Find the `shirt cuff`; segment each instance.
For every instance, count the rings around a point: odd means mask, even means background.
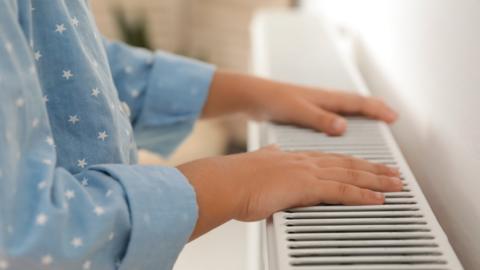
[[[198,211],[194,189],[184,175],[175,168],[137,165],[130,166],[116,165],[100,165],[92,168],[109,174],[120,182],[125,190],[130,211],[132,225],[128,247],[120,266],[120,270],[142,269],[171,270],[179,254],[189,239],[196,223],[198,216]]]
[[[155,53],[154,61],[142,109],[139,116],[134,124],[136,141],[141,148],[145,148],[154,151],[163,155],[169,155],[190,132],[195,122],[199,116],[206,101],[215,70],[215,66],[195,60],[163,52]]]

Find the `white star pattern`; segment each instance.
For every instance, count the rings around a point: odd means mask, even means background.
[[[112,196],[110,195],[114,192],[110,189],[108,190],[107,191],[105,194],[106,197]]]
[[[82,186],[88,186],[88,179],[84,177],[81,182]]]
[[[70,115],[69,118],[68,122],[72,123],[74,125],[81,120],[79,119],[78,115]]]
[[[80,159],[82,160],[77,160],[77,166],[81,168],[85,168],[86,167],[88,163],[87,164],[86,159]]]
[[[8,261],[4,260],[6,259],[1,259],[0,262],[0,269],[8,269],[9,265]]]
[[[77,248],[82,246],[83,245],[83,241],[82,238],[78,237],[74,237],[71,241],[71,245]]]
[[[71,20],[71,24],[76,27],[79,25],[79,22],[77,18],[75,17],[74,16]]]
[[[8,42],[5,43],[5,48],[8,53],[11,53],[13,51],[13,47],[12,43]]]
[[[100,216],[104,214],[105,212],[105,211],[102,207],[98,206],[97,205],[94,209],[94,213],[98,216]]]
[[[35,128],[37,127],[39,123],[39,119],[38,118],[34,118],[32,121],[32,127]]]
[[[36,224],[39,225],[45,225],[48,220],[48,218],[45,214],[41,213],[42,214],[37,215],[36,220]]]
[[[46,96],[45,94],[42,98],[43,102],[46,103],[49,101],[47,94]]]
[[[5,137],[7,142],[10,142],[12,140],[12,136],[11,132],[7,130],[6,132],[5,130]]]
[[[111,232],[108,237],[108,240],[111,241],[113,240],[115,235],[114,232]]]
[[[41,190],[45,188],[46,188],[47,184],[47,181],[44,180],[44,181],[39,182],[37,186],[38,189]]]
[[[55,32],[57,32],[61,34],[63,34],[63,32],[67,30],[64,25],[65,24],[57,24],[56,27]]]
[[[103,132],[98,132],[98,136],[97,138],[103,141],[105,141],[105,140],[108,136],[109,135],[105,132],[107,131],[101,131]]]
[[[48,254],[48,255],[43,256],[41,259],[42,266],[43,265],[47,266],[50,265],[53,261],[53,260],[52,256]]]
[[[136,89],[133,89],[130,93],[132,97],[132,98],[136,98],[140,95],[140,91]]]
[[[133,72],[133,68],[130,66],[126,66],[124,70],[125,70],[125,73],[130,74]]]
[[[18,98],[15,103],[15,105],[19,108],[23,107],[25,104],[25,100],[22,98]]]
[[[131,112],[130,108],[127,103],[123,102],[122,101],[120,105],[120,109],[128,118],[131,114]]]
[[[91,62],[94,68],[98,68],[98,62],[95,60],[94,60]]]
[[[62,71],[63,73],[62,77],[66,79],[67,80],[68,80],[72,77],[74,76],[71,71],[72,70],[64,70]]]
[[[91,269],[91,261],[87,260],[89,261],[85,261],[82,267],[83,267],[84,270],[88,270]]]
[[[36,51],[34,54],[34,59],[37,61],[39,61],[42,56],[43,55],[39,52],[41,51]]]
[[[52,137],[51,136],[47,136],[46,140],[44,141],[46,141],[48,145],[53,146],[54,146],[54,141]]]
[[[48,159],[43,159],[42,162],[46,165],[52,165],[53,164],[52,160]]]
[[[67,199],[70,200],[74,198],[75,196],[75,192],[72,190],[66,190],[64,194]]]
[[[97,97],[100,93],[100,90],[97,88],[93,88],[91,91],[91,96]]]

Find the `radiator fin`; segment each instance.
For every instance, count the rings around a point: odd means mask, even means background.
[[[321,269],[342,270],[381,269],[450,270],[457,269],[454,262],[450,261],[452,253],[450,246],[445,246],[445,238],[408,167],[394,144],[388,129],[383,123],[356,117],[349,117],[349,129],[343,137],[332,137],[307,129],[284,125],[266,124],[267,143],[275,143],[282,149],[288,151],[318,151],[350,155],[374,162],[396,167],[400,170],[404,186],[403,191],[385,193],[385,204],[377,206],[358,206],[322,205],[292,209],[274,214],[269,228],[274,231],[276,246],[271,248],[277,250],[280,260],[280,269]]]

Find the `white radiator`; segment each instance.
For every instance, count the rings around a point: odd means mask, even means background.
[[[348,269],[362,270],[379,269],[452,270],[463,269],[399,149],[387,125],[379,122],[351,116],[348,130],[343,137],[331,137],[311,130],[288,126],[275,125],[270,123],[250,124],[249,148],[253,150],[263,145],[274,143],[288,151],[319,151],[345,154],[400,168],[405,188],[400,192],[386,193],[386,204],[378,206],[342,206],[324,205],[294,209],[276,213],[267,221],[250,225],[250,254],[249,269],[279,270]],[[302,14],[286,12],[273,12],[259,15],[253,26],[253,69],[258,74],[292,82],[356,89],[368,95],[368,92],[346,51],[338,48],[337,40],[318,18]]]

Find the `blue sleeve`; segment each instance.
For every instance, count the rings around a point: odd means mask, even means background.
[[[188,240],[197,218],[197,210],[195,194],[187,179],[175,168],[152,167],[136,165],[118,165],[108,164],[89,167],[74,175],[57,164],[57,158],[50,125],[31,51],[17,22],[16,13],[3,1],[0,5],[0,244],[0,269],[129,269],[171,269],[180,251]],[[148,123],[153,104],[146,103],[137,121],[143,129]],[[155,95],[147,91],[142,94],[146,96]]]
[[[107,51],[110,66],[120,99],[126,102],[131,110],[131,119],[134,129],[136,141],[139,146],[164,155],[169,155],[189,133],[200,114],[206,100],[215,69],[212,65],[183,57],[160,51],[153,53],[144,49],[130,47],[122,43],[105,41],[104,43]]]

